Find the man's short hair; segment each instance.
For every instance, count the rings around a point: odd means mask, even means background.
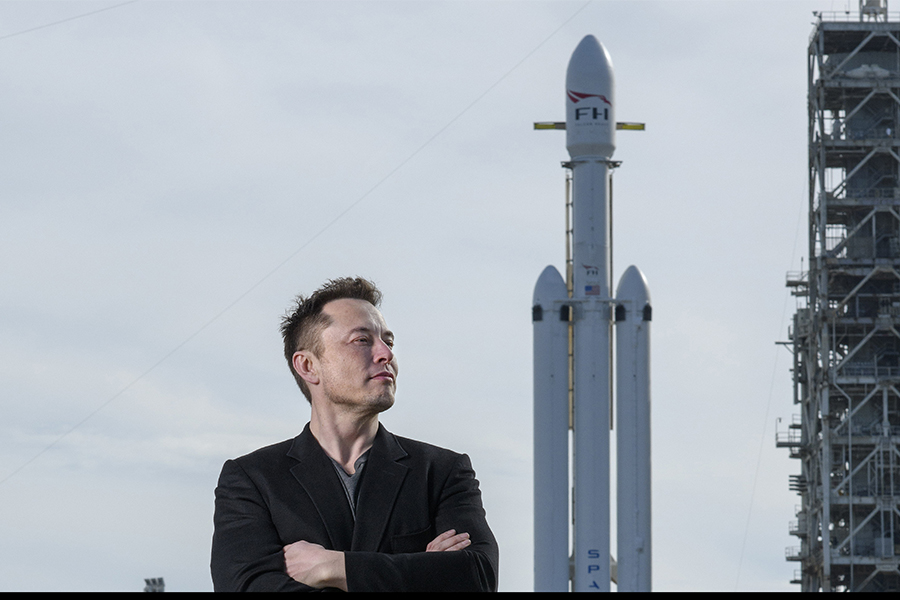
[[[374,283],[364,278],[356,277],[330,280],[308,297],[297,295],[294,305],[282,318],[281,331],[284,342],[284,354],[295,380],[306,398],[311,402],[311,397],[307,384],[293,367],[293,356],[297,351],[308,350],[318,357],[322,353],[321,333],[331,322],[331,318],[322,312],[325,305],[332,301],[345,298],[364,300],[376,307],[380,306],[382,295]]]

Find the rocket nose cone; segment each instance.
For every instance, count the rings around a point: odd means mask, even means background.
[[[642,307],[646,304],[650,303],[650,297],[649,288],[645,276],[636,266],[633,265],[628,267],[620,279],[616,292],[616,300],[629,300],[633,302],[635,306]]]
[[[615,150],[615,108],[614,75],[609,54],[594,35],[588,35],[578,44],[569,61],[566,78],[566,146],[572,158],[590,156],[611,157]]]
[[[560,273],[554,266],[550,265],[545,268],[539,277],[536,283],[533,296],[533,305],[545,305],[550,306],[552,302],[566,299],[568,295],[565,282]]]
[[[588,35],[583,38],[574,51],[570,59],[567,70],[567,86],[575,85],[577,86],[591,82],[594,86],[601,82],[608,84],[611,77],[613,68],[610,56],[603,45],[592,35]]]

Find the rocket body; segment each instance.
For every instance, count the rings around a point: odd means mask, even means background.
[[[534,421],[534,592],[567,592],[569,588],[569,518],[568,507],[569,476],[568,339],[568,294],[565,282],[555,267],[547,266],[535,285],[532,308],[533,333]]]
[[[610,591],[610,520],[609,449],[611,373],[611,329],[609,271],[609,223],[608,162],[615,149],[614,84],[612,63],[607,52],[595,38],[589,35],[580,42],[569,61],[566,82],[566,128],[567,148],[571,157],[573,178],[574,417],[574,591]]]
[[[572,296],[555,267],[547,267],[538,280],[533,297],[534,361],[534,427],[535,591],[566,591],[571,577],[573,591],[610,591],[611,570],[610,539],[610,424],[612,389],[612,326],[615,313],[617,339],[618,557],[618,591],[650,591],[650,448],[649,337],[650,303],[646,281],[638,268],[631,266],[622,277],[615,300],[611,296],[609,167],[615,148],[616,125],[614,72],[609,54],[594,36],[588,35],[579,43],[569,62],[566,80],[566,142],[572,173]],[[572,427],[572,552],[571,575],[568,552],[568,435],[569,351],[572,355],[571,382],[574,392]]]
[[[622,276],[616,292],[616,354],[617,392],[616,396],[617,452],[617,552],[618,568],[617,579],[618,591],[635,592],[651,592],[651,444],[650,395],[650,326],[652,315],[649,291],[645,277],[637,267],[631,265]]]

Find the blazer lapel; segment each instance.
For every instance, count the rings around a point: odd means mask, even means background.
[[[378,551],[402,484],[409,470],[407,466],[399,462],[408,455],[399,444],[395,437],[380,425],[363,473],[357,504],[357,515],[356,526],[353,532],[351,549],[357,551]]]
[[[299,462],[289,470],[313,502],[326,529],[331,543],[330,550],[350,550],[353,537],[353,518],[344,490],[332,463],[310,431],[308,423],[302,433],[294,439],[288,455]]]

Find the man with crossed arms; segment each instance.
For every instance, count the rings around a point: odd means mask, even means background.
[[[378,414],[393,406],[398,368],[393,351],[394,338],[378,308],[382,295],[372,283],[362,278],[333,279],[307,298],[299,296],[295,309],[282,320],[285,355],[296,381],[311,404],[311,420],[298,437],[225,462],[217,487],[211,567],[215,591],[294,591],[332,588],[348,591],[493,591],[497,589],[498,546],[486,522],[477,481],[467,456],[391,434],[378,423]]]

